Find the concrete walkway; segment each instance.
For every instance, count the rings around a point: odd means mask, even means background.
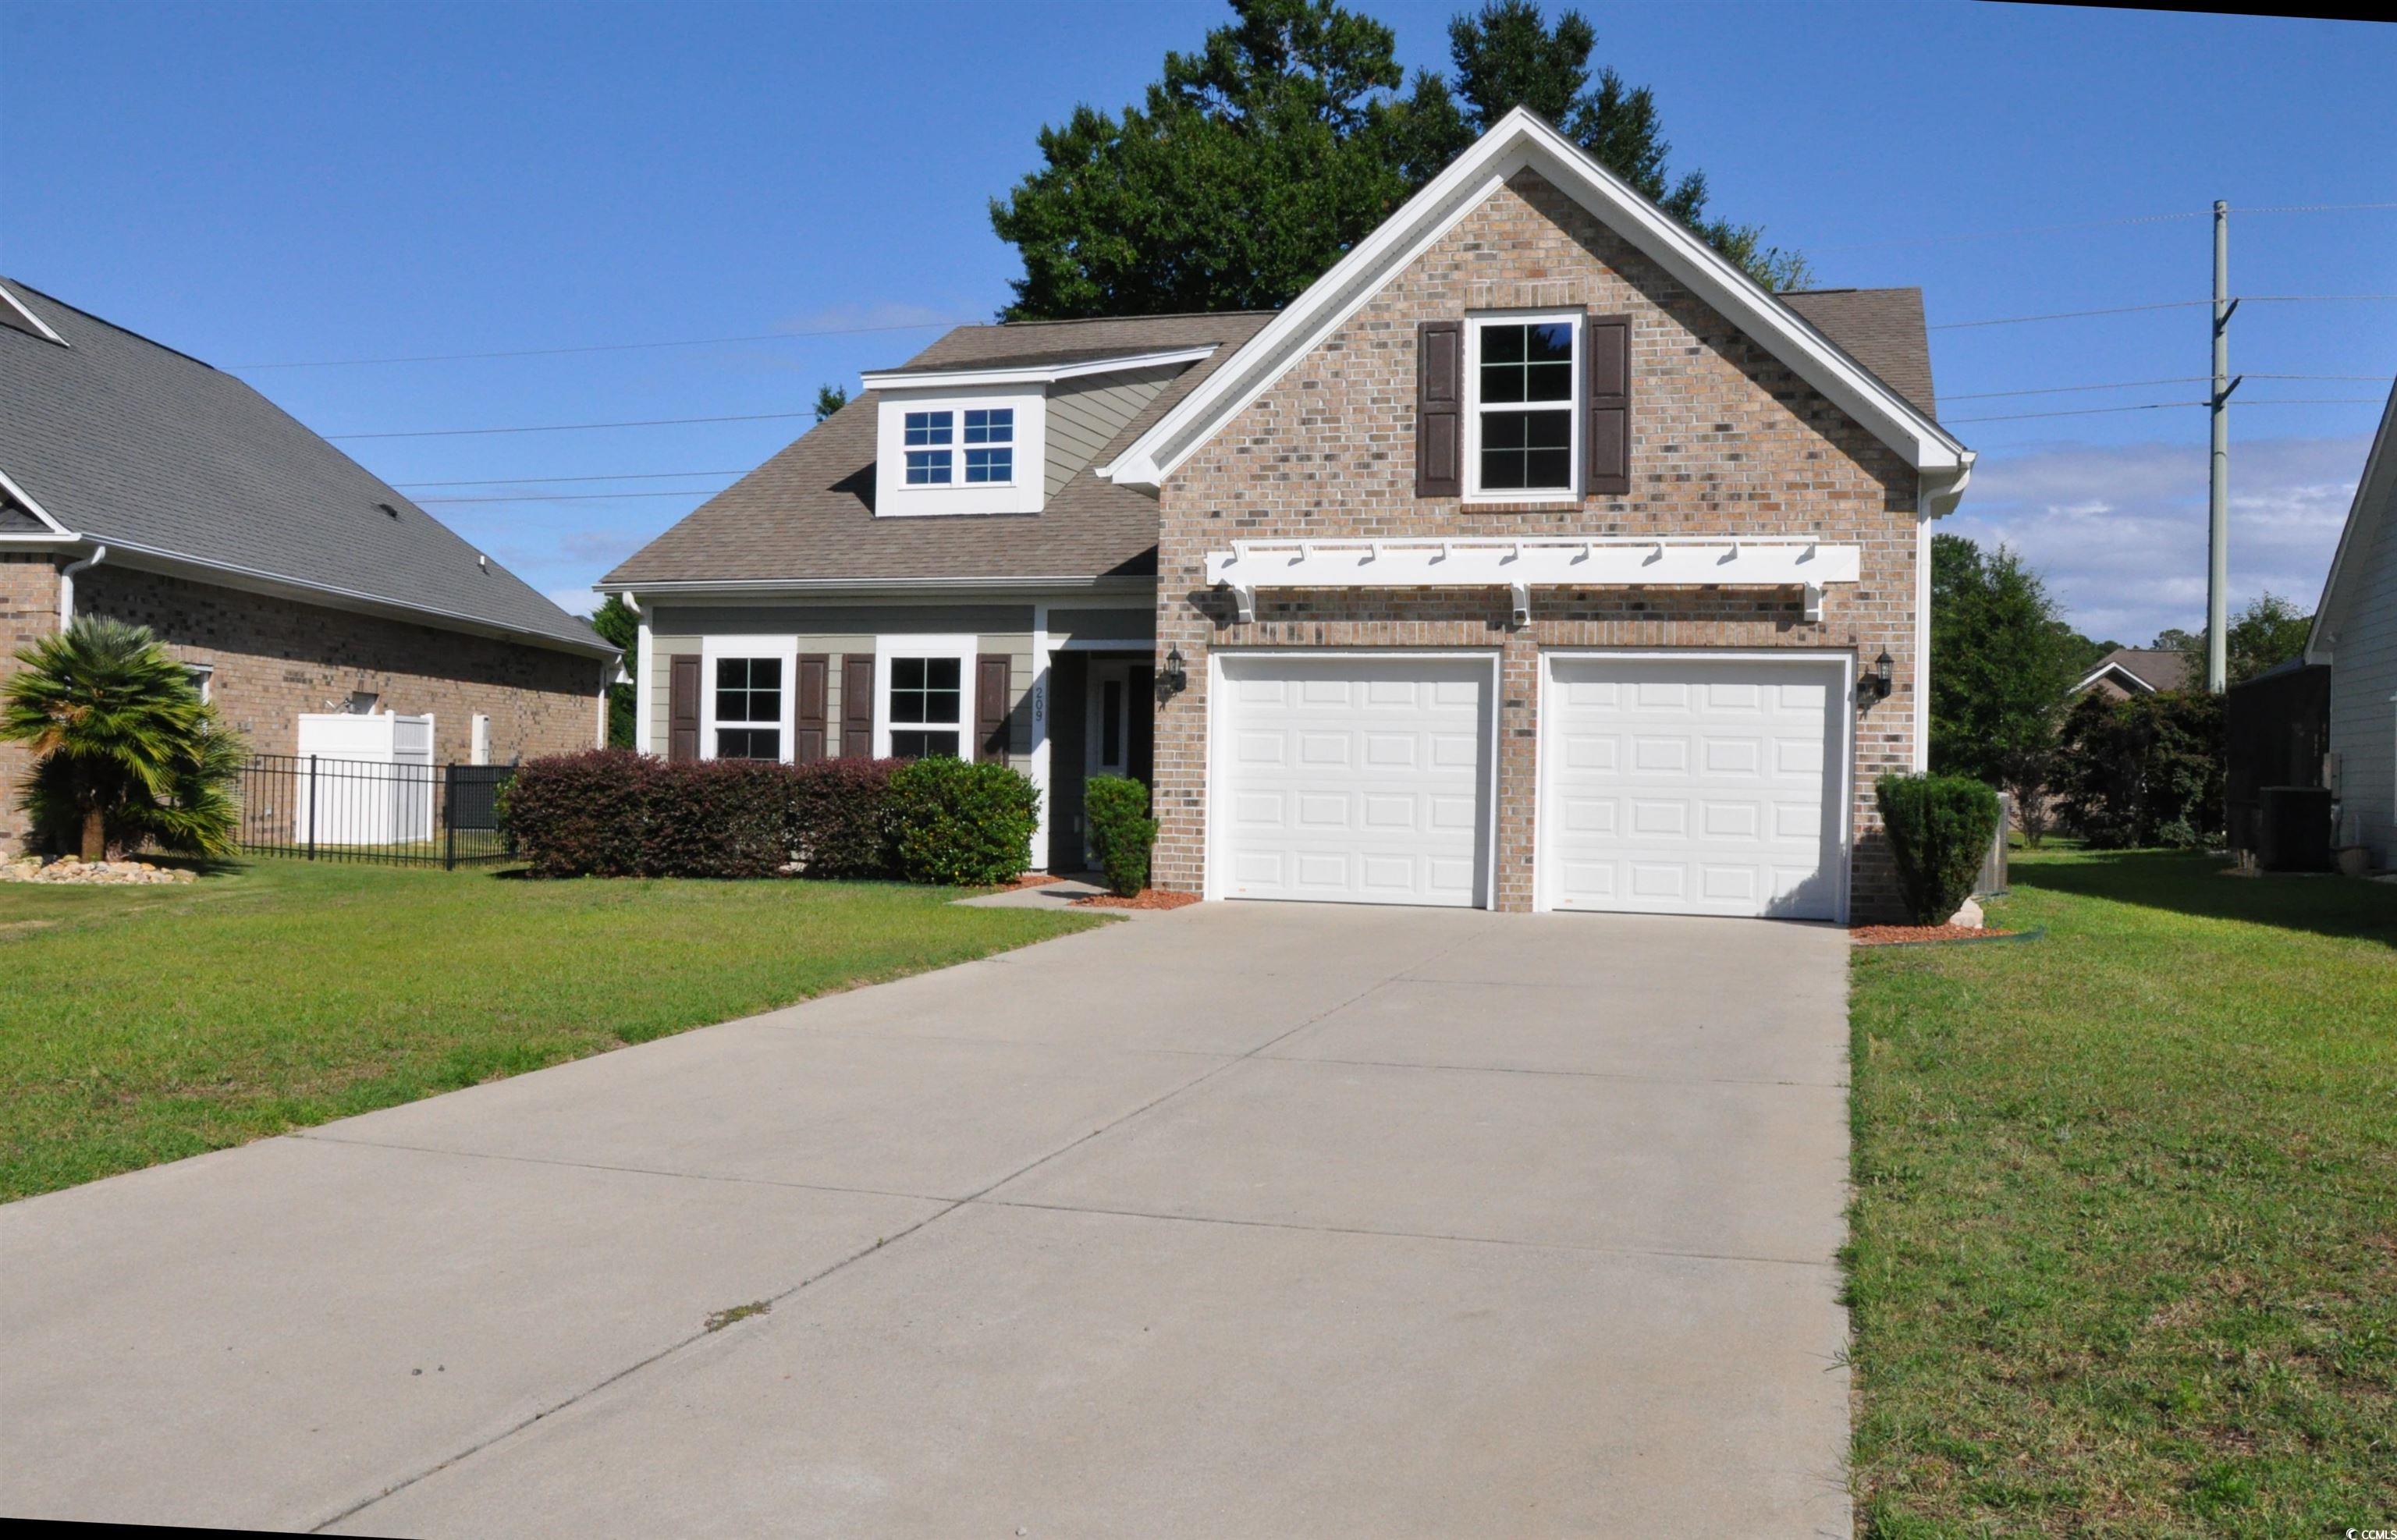
[[[1845,1159],[1844,935],[1823,928],[1745,922],[1210,904],[0,1209],[0,1513],[428,1535],[1560,1533],[1846,1536],[1844,1316],[1836,1304]]]

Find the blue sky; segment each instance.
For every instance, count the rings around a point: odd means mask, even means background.
[[[817,385],[905,358],[948,320],[987,318],[1017,267],[984,209],[1034,162],[1034,133],[1081,100],[1118,106],[1225,14],[1216,3],[109,6],[6,2],[0,45],[0,270],[223,367],[777,334],[773,341],[483,360],[242,371],[301,419],[327,435],[806,411]],[[1809,252],[1823,284],[1922,284],[1934,324],[2203,298],[2209,289],[2207,222],[2204,208],[2397,203],[2397,31],[2344,23],[1939,3],[1589,5],[1602,59],[1656,91],[1678,163],[1707,171],[1717,208]],[[2090,633],[2132,642],[2203,616],[2204,415],[2195,408],[1964,423],[1961,419],[2193,398],[2195,384],[1965,401],[1982,393],[2192,377],[2207,367],[2203,310],[1934,331],[1943,413],[1985,459],[1955,529],[2025,549]],[[548,478],[512,486],[408,486],[473,541],[578,609],[592,578],[807,425],[799,418],[610,431],[341,440],[394,483]],[[2397,355],[2397,301],[2249,304],[2234,322],[2234,368],[2373,380],[2247,382],[2234,414],[2233,593],[2269,586],[2311,606]],[[2233,291],[2309,296],[2397,292],[2397,210],[2234,216]],[[1450,1],[1369,0],[1412,66],[1443,66]],[[675,496],[432,502],[434,498],[675,491]],[[649,482],[559,478],[707,473]]]

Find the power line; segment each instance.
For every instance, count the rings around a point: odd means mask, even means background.
[[[461,496],[414,499],[421,505],[472,503],[566,502],[673,497],[711,497],[724,489],[687,489],[678,490],[568,494],[520,494],[502,496]]]
[[[263,362],[220,366],[229,371],[500,359],[718,345],[830,336],[856,335],[978,324],[970,320],[935,320],[927,322],[783,331],[739,336],[443,355]]]
[[[1930,326],[1927,329],[1955,329],[2157,311],[2211,305],[2211,300],[2190,300],[2018,316],[1982,319],[1957,323],[1945,323]]]
[[[2078,393],[2208,382],[2210,375],[2103,383],[2094,383],[1943,395],[1942,400],[1952,402],[2056,394]],[[2244,378],[2255,380],[2377,382],[2387,377],[2371,375],[2336,375],[2242,371]]]
[[[474,479],[441,481],[419,481],[386,484],[396,489],[506,485],[523,485],[663,479],[702,476],[736,475],[746,473],[726,470],[708,470],[684,473],[650,473]]]
[[[2189,210],[2104,220],[1941,235],[1908,237],[1807,248],[1817,254],[1973,241],[2031,234],[2044,234],[2173,221],[2208,217],[2210,210]],[[2397,209],[2397,203],[2361,203],[2339,205],[2269,206],[2249,208],[2234,208],[2230,212],[2240,214],[2292,214]]]
[[[2122,413],[2187,407],[2206,407],[2212,404],[2209,400],[2201,399],[2189,401],[2176,401],[2096,408],[2063,409],[2030,413],[2002,414],[1966,418],[1942,418],[1943,425],[1959,425],[1963,423]],[[2369,397],[2345,398],[2300,398],[2256,400],[2243,399],[2236,403],[2241,408],[2328,405],[2333,404],[2377,404],[2380,398]]]
[[[814,416],[812,408],[785,412],[671,419],[497,427],[320,435],[327,439],[346,440],[407,438],[537,433],[782,420]]]

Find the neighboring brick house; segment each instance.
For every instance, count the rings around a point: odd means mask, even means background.
[[[642,742],[661,753],[957,752],[1019,758],[1043,788],[1052,866],[1079,862],[1078,778],[1096,769],[1146,772],[1162,825],[1155,880],[1211,896],[1850,918],[1891,914],[1896,894],[1873,809],[1873,778],[1923,764],[1930,520],[1954,506],[1974,456],[1936,424],[1919,292],[1891,289],[1772,296],[1530,114],[1513,113],[1280,314],[961,328],[904,368],[867,376],[868,394],[604,579],[649,612]],[[1061,448],[1059,391],[1145,369],[1162,385]],[[1013,584],[1049,589],[937,628],[913,618]],[[992,484],[996,406],[1028,473]],[[1104,505],[1105,542],[1082,520]]]
[[[435,760],[499,762],[595,745],[605,732],[605,686],[618,666],[610,645],[238,380],[11,280],[0,279],[0,679],[15,669],[14,651],[79,614],[107,614],[153,628],[256,753],[294,753],[301,714],[371,710],[434,716]],[[0,851],[19,848],[28,831],[15,795],[30,762],[21,746],[0,743]]]

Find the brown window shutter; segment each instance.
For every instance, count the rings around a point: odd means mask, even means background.
[[[694,760],[700,757],[702,657],[694,655],[676,655],[671,659],[669,703],[669,727],[668,759],[677,761]]]
[[[1627,315],[1589,316],[1585,336],[1588,357],[1586,438],[1586,496],[1625,496],[1631,490],[1629,467],[1630,348],[1631,318]]]
[[[824,654],[801,654],[797,659],[794,757],[796,763],[810,763],[828,757],[828,723],[827,719],[829,656]]]
[[[1422,321],[1418,327],[1418,395],[1416,417],[1416,495],[1420,497],[1451,497],[1462,495],[1463,328],[1462,321]]]
[[[852,654],[842,657],[843,700],[839,753],[844,758],[872,758],[876,662],[871,654]]]
[[[1011,662],[1006,654],[979,654],[976,667],[975,759],[1003,764],[1009,763],[1009,704]]]

